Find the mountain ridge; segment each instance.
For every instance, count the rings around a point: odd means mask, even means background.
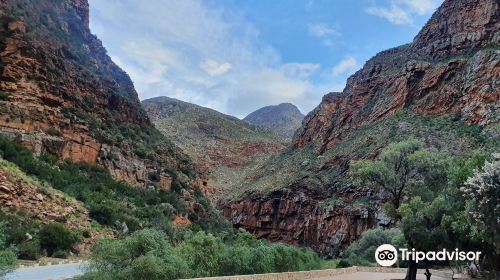
[[[376,195],[368,189],[354,187],[348,175],[351,161],[362,159],[373,159],[390,143],[419,138],[428,147],[463,157],[478,151],[491,153],[500,148],[498,137],[500,133],[500,92],[497,81],[500,74],[500,26],[498,1],[490,0],[471,1],[467,0],[445,0],[412,43],[380,52],[349,78],[343,92],[326,94],[319,105],[307,115],[293,138],[292,147],[261,164],[238,189],[224,206],[224,215],[238,228],[244,228],[260,237],[275,241],[311,247],[325,256],[336,257],[367,229],[379,226],[387,226],[388,221],[377,203]]]
[[[284,139],[270,130],[257,127],[247,123],[235,117],[221,113],[215,110],[169,97],[157,97],[141,101],[144,109],[159,130],[194,159],[194,163],[203,175],[203,188],[206,194],[216,202],[238,181],[245,176],[245,170],[249,168],[255,163],[285,148]]]

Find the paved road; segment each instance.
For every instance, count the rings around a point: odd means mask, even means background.
[[[20,268],[11,273],[6,276],[5,280],[37,280],[60,279],[65,279],[82,274],[82,264],[78,263],[73,264],[66,264],[45,266],[33,267]]]
[[[326,277],[316,278],[313,280],[381,280],[404,279],[406,274],[400,273],[389,273],[367,272],[357,272],[355,273],[339,275],[334,277]],[[422,274],[418,274],[417,277],[418,280],[426,280],[425,276]],[[443,278],[432,276],[431,280],[446,280]]]

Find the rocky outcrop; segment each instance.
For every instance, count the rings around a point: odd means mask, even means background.
[[[172,145],[165,148],[163,143],[169,143],[154,128],[141,108],[136,91],[128,75],[112,62],[101,43],[89,30],[89,6],[87,0],[45,1],[10,0],[0,2],[0,91],[0,131],[3,135],[21,142],[32,149],[38,154],[47,153],[77,162],[97,163],[107,168],[116,179],[140,186],[147,186],[149,173],[158,173],[167,168],[185,171],[189,169],[187,157]],[[142,136],[130,139],[135,135]]]
[[[309,190],[305,187],[294,187],[273,192],[264,196],[249,196],[224,208],[224,215],[230,219],[234,226],[244,228],[253,233],[259,238],[265,238],[272,241],[281,242],[301,246],[308,246],[321,253],[325,256],[333,257],[338,255],[342,249],[358,238],[362,232],[377,225],[378,221],[375,209],[368,206],[344,207],[329,204],[324,202],[327,197],[333,197],[351,202],[364,194],[353,192],[330,194]]]
[[[361,200],[380,201],[368,193],[351,187],[347,175],[349,161],[364,158],[373,158],[390,140],[399,141],[413,137],[421,138],[430,146],[441,148],[451,140],[454,145],[471,148],[476,144],[466,134],[453,132],[452,126],[459,126],[464,129],[471,126],[485,132],[484,137],[493,143],[498,132],[500,117],[500,23],[499,1],[494,0],[446,0],[416,37],[412,43],[381,52],[367,62],[364,67],[349,78],[345,90],[325,95],[319,106],[306,116],[294,137],[292,149],[279,155],[275,161],[270,161],[251,177],[255,182],[248,182],[247,197],[242,196],[225,205],[224,213],[236,227],[244,227],[261,236],[272,240],[310,246],[322,254],[333,256],[338,254],[363,231],[378,224],[387,225],[390,221],[375,209],[352,209],[351,197],[337,190],[347,188]],[[349,202],[325,209],[322,205],[333,198]],[[438,119],[446,124],[424,123],[431,118]]]
[[[275,106],[267,106],[259,109],[251,113],[243,119],[245,121],[251,124],[269,129],[281,135],[286,139],[291,139],[294,135],[295,132],[300,126],[304,116],[296,106],[290,103],[283,103]]]
[[[483,125],[500,121],[500,86],[498,82],[500,75],[500,16],[498,0],[461,1],[445,1],[418,35],[414,39],[413,43],[379,53],[367,62],[363,68],[349,78],[345,90],[341,93],[331,93],[325,96],[320,105],[307,115],[293,141],[293,146],[298,149],[313,142],[319,152],[324,152],[340,141],[350,131],[363,125],[369,124],[407,109],[426,115],[453,115],[467,123]]]

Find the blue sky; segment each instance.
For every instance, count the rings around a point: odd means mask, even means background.
[[[361,67],[371,57],[380,51],[410,42],[443,0],[273,0],[204,0],[90,0],[91,29],[102,41],[112,59],[131,76],[141,99],[159,96],[169,96],[221,111],[241,118],[260,107],[287,102],[295,103],[304,114],[319,104],[323,95],[329,92],[342,90],[348,77]]]

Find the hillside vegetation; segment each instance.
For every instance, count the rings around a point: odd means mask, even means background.
[[[194,159],[194,163],[205,175],[205,184],[204,188],[209,196],[215,201],[226,196],[228,191],[232,189],[235,184],[245,177],[246,171],[259,162],[284,148],[286,139],[268,129],[251,125],[234,117],[223,114],[214,110],[167,97],[158,97],[142,101],[142,106],[154,123],[157,129],[170,139],[179,147]]]

